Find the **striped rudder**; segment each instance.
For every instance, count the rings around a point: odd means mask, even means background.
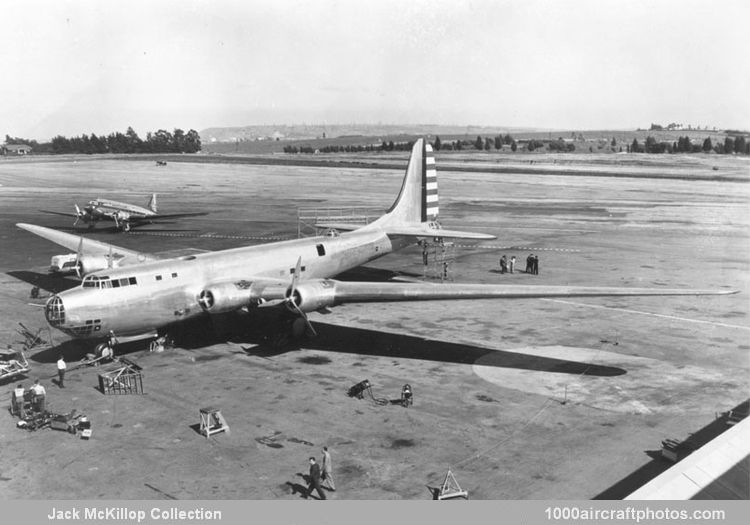
[[[422,193],[423,197],[422,202],[422,222],[432,221],[436,220],[439,212],[437,175],[434,152],[431,145],[425,142],[424,149],[423,162]]]

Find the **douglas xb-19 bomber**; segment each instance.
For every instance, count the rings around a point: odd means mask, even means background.
[[[436,300],[619,296],[710,295],[737,293],[720,290],[526,285],[451,284],[339,281],[331,277],[427,238],[493,239],[491,235],[443,229],[438,220],[438,186],[434,155],[430,145],[420,138],[414,145],[398,197],[388,211],[377,220],[366,225],[344,224],[327,224],[319,226],[332,229],[331,234],[164,259],[35,225],[21,224],[16,226],[80,253],[118,262],[87,274],[79,286],[54,295],[46,302],[45,315],[50,325],[78,339],[99,340],[115,335],[120,342],[159,336],[177,322],[244,309],[250,312],[259,307],[284,309],[293,314],[294,322],[289,326],[307,326],[309,333],[316,333],[307,319],[307,313],[347,303]]]

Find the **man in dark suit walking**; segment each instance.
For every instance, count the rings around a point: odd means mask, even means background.
[[[314,456],[309,458],[310,465],[310,469],[309,474],[310,480],[307,491],[306,497],[309,497],[312,493],[313,488],[316,490],[321,500],[325,500],[326,496],[321,487],[321,475],[320,466],[316,462]]]

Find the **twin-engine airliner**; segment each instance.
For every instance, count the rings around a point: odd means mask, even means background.
[[[114,334],[119,340],[152,337],[168,330],[171,325],[198,317],[246,309],[250,314],[260,306],[284,308],[305,321],[310,331],[315,332],[305,317],[307,313],[347,303],[471,299],[499,299],[614,296],[714,295],[737,292],[717,290],[559,286],[369,282],[348,282],[332,279],[336,275],[427,238],[493,239],[491,235],[443,229],[439,222],[438,184],[433,149],[423,138],[414,143],[400,192],[390,209],[377,220],[366,225],[326,224],[335,234],[163,259],[39,226],[18,224],[23,229],[80,253],[117,260],[117,265],[87,274],[79,286],[55,295],[46,302],[45,315],[50,325],[78,339],[103,339]]]
[[[112,200],[99,198],[90,201],[82,209],[75,203],[75,213],[69,213],[46,210],[38,210],[44,213],[66,216],[75,218],[74,227],[81,221],[87,224],[89,228],[93,228],[98,221],[113,221],[117,229],[123,231],[130,231],[131,227],[154,223],[160,221],[194,216],[207,215],[207,212],[193,212],[173,214],[159,214],[157,208],[157,196],[154,192],[145,207],[135,205]]]

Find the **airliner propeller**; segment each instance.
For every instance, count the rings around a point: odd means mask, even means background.
[[[77,225],[80,219],[84,219],[85,217],[85,212],[81,210],[77,204],[75,204],[76,216],[73,226]]]

